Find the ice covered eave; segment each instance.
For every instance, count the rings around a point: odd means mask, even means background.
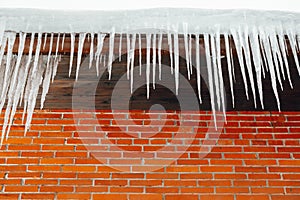
[[[108,33],[112,32],[112,26],[116,33],[120,33],[137,32],[142,33],[175,30],[179,33],[184,33],[182,23],[188,24],[188,33],[206,33],[218,27],[221,33],[225,33],[229,31],[230,27],[234,27],[243,25],[252,26],[283,26],[284,31],[292,26],[298,35],[300,32],[300,13],[291,12],[273,11],[236,10],[214,10],[192,9],[159,8],[157,9],[118,11],[58,11],[48,10],[26,9],[0,9],[0,23],[4,24],[7,31],[24,32],[72,33],[89,32],[97,32]]]

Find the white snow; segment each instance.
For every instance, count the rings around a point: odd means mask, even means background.
[[[252,92],[254,107],[258,107],[257,101],[259,97],[261,107],[264,108],[263,89],[262,79],[270,72],[273,93],[280,111],[280,97],[277,89],[284,89],[283,81],[288,81],[292,89],[293,87],[290,72],[290,67],[296,67],[300,76],[300,66],[298,58],[300,29],[300,13],[272,11],[180,9],[161,8],[131,11],[62,11],[11,9],[0,9],[0,86],[0,113],[6,102],[5,117],[1,141],[8,135],[18,105],[24,104],[24,117],[27,112],[25,125],[27,131],[30,125],[40,85],[43,85],[41,104],[42,109],[51,83],[55,77],[60,59],[59,48],[63,50],[66,34],[71,36],[71,47],[69,72],[71,76],[75,47],[77,47],[76,81],[78,79],[84,43],[86,39],[90,42],[89,67],[95,65],[98,77],[100,65],[106,67],[109,73],[108,79],[111,79],[116,43],[119,47],[119,61],[125,48],[127,52],[127,75],[130,80],[131,94],[134,86],[133,74],[136,63],[140,66],[140,75],[142,67],[142,49],[146,43],[146,83],[147,87],[146,96],[150,99],[150,84],[152,80],[154,90],[157,79],[157,66],[159,80],[163,79],[161,70],[162,66],[162,50],[169,50],[171,72],[174,76],[176,94],[180,94],[179,65],[180,58],[184,58],[186,62],[187,79],[191,78],[195,66],[199,101],[202,103],[201,91],[202,69],[208,72],[207,78],[212,110],[216,121],[216,111],[222,110],[225,116],[226,107],[222,60],[221,53],[221,36],[225,37],[225,54],[229,76],[230,90],[233,106],[235,99],[234,85],[235,81],[235,68],[240,68],[247,99],[251,98],[248,91]],[[287,57],[288,52],[287,48],[286,35],[295,61],[295,66],[290,66]],[[29,51],[28,55],[23,55],[26,34],[31,36]],[[239,65],[234,66],[232,52],[233,44],[237,52]],[[19,37],[18,55],[12,55],[17,33]],[[41,55],[41,49],[45,49],[47,41],[50,42],[48,55]],[[108,44],[109,50],[107,55],[102,53],[104,43]],[[205,52],[201,52],[200,37],[204,37],[204,44]],[[126,35],[127,47],[122,47],[123,35]],[[139,61],[134,63],[136,55],[137,49],[139,53]],[[201,53],[205,53],[206,66],[202,60]],[[183,48],[179,43],[183,37]],[[185,55],[179,55],[183,49]],[[235,43],[230,43],[230,37]],[[56,55],[51,55],[54,49]],[[93,44],[97,41],[95,49]],[[54,35],[58,35],[55,41]],[[117,42],[117,36],[121,35]],[[75,36],[79,36],[77,42]],[[104,39],[108,36],[108,40]]]

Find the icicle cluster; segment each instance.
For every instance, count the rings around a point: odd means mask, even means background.
[[[29,129],[31,123],[33,111],[34,111],[40,86],[42,86],[41,109],[43,108],[44,102],[50,86],[51,79],[54,80],[60,58],[56,53],[55,57],[51,55],[51,47],[48,56],[40,55],[40,51],[42,47],[42,35],[40,32],[36,40],[34,32],[31,35],[29,54],[25,56],[23,53],[27,34],[22,32],[19,33],[19,43],[17,56],[12,53],[16,38],[16,33],[12,32],[3,32],[0,44],[0,86],[1,84],[0,92],[1,96],[0,103],[0,114],[5,104],[6,105],[4,121],[2,128],[1,143],[2,144],[4,139],[7,138],[14,120],[15,113],[19,105],[23,105],[24,109],[22,120],[25,122],[25,132]],[[51,36],[51,42],[53,42],[53,33]],[[7,48],[6,55],[5,52],[6,47]],[[35,52],[32,51],[36,48]],[[24,120],[26,115],[26,121]]]
[[[256,109],[258,100],[262,108],[264,107],[262,78],[270,72],[272,87],[280,111],[280,101],[277,88],[283,89],[283,81],[288,80],[292,89],[292,84],[287,54],[287,47],[286,38],[287,36],[294,58],[300,76],[300,70],[297,52],[300,46],[300,40],[293,26],[271,25],[267,26],[242,24],[229,26],[226,31],[217,24],[213,24],[205,31],[201,31],[199,27],[192,27],[187,23],[176,23],[168,26],[167,31],[156,30],[126,33],[117,32],[115,27],[106,33],[98,32],[79,32],[77,51],[76,81],[79,77],[79,74],[84,43],[88,39],[90,43],[89,67],[96,66],[97,76],[99,76],[100,65],[107,66],[110,80],[112,72],[115,48],[119,48],[119,58],[121,60],[123,39],[127,41],[127,76],[130,81],[131,91],[133,93],[133,73],[136,49],[139,53],[140,74],[142,63],[142,34],[145,34],[146,54],[146,72],[147,98],[150,98],[150,89],[151,77],[154,89],[157,74],[161,80],[162,52],[163,37],[165,33],[170,55],[170,73],[174,74],[176,95],[179,91],[179,56],[185,57],[188,80],[195,71],[197,80],[198,96],[201,104],[201,85],[202,69],[206,67],[212,110],[216,121],[216,111],[221,110],[225,114],[225,101],[223,73],[221,63],[221,36],[224,37],[227,63],[232,100],[234,107],[234,97],[235,67],[240,67],[245,88],[245,94],[249,99],[249,91],[254,98],[254,105]],[[54,80],[60,58],[58,54],[59,48],[64,49],[65,34],[57,36],[56,45],[54,45],[54,34],[31,33],[29,55],[23,55],[25,41],[28,34],[19,31],[19,44],[17,56],[12,54],[16,38],[16,32],[6,32],[4,27],[0,31],[0,85],[3,85],[0,89],[1,100],[0,105],[0,112],[6,103],[5,118],[2,131],[1,143],[8,134],[18,105],[24,105],[24,111],[27,115],[25,126],[26,131],[30,126],[40,86],[42,86],[41,107],[42,110],[50,84]],[[71,31],[71,49],[69,75],[71,75],[75,48],[76,33]],[[46,40],[50,41],[48,56],[41,55],[41,49],[45,48]],[[108,56],[101,53],[107,36],[109,45]],[[239,62],[239,66],[234,66],[232,52],[235,47]],[[201,53],[205,55],[206,65],[201,67]],[[183,34],[184,46],[179,45],[179,34]],[[200,38],[204,39],[204,53],[200,47]],[[115,41],[115,34],[121,34],[119,40]],[[185,55],[179,55],[182,47],[185,51]],[[234,44],[230,43],[233,38]],[[53,50],[57,53],[52,55]],[[56,46],[55,51],[52,46]]]

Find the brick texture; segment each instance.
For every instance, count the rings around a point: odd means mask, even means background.
[[[227,124],[216,130],[211,119],[211,112],[202,111],[198,112],[180,113],[175,111],[147,113],[143,111],[119,111],[73,112],[69,110],[48,110],[34,112],[31,129],[25,134],[21,120],[22,113],[18,113],[8,139],[4,141],[0,151],[0,199],[64,199],[139,200],[215,200],[219,199],[240,200],[287,200],[300,199],[300,112],[227,112]],[[0,117],[0,123],[3,123],[3,113]]]

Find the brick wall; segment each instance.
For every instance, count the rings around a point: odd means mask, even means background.
[[[62,110],[48,111],[36,111],[33,117],[31,129],[24,135],[21,119],[22,114],[18,113],[10,134],[0,150],[0,198],[5,199],[62,199],[141,200],[212,200],[216,199],[241,200],[247,199],[258,200],[300,200],[300,112],[227,112],[227,122],[222,129],[216,130],[213,125],[210,112],[192,113],[160,112],[148,114],[141,111],[119,112],[102,111],[81,113]],[[0,123],[3,123],[3,116]]]

